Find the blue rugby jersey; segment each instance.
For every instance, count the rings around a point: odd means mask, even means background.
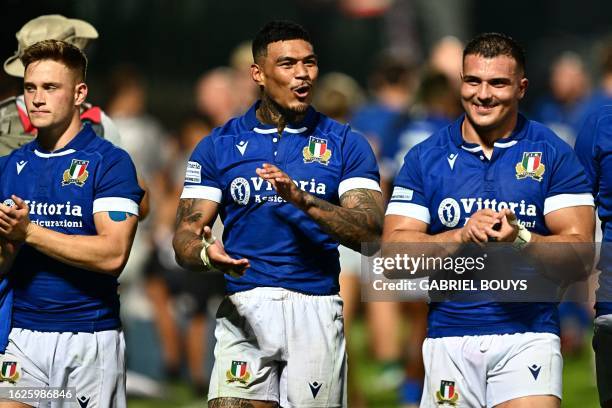
[[[612,244],[612,105],[602,107],[588,117],[576,141],[575,150],[586,171],[598,210],[598,215],[602,224],[602,239],[603,243],[599,266],[602,271],[599,280],[600,288],[598,292],[598,299],[604,299],[608,302],[597,302],[595,306],[597,316],[605,314],[612,314],[612,264],[612,255],[610,251]]]
[[[318,224],[305,213],[281,198],[269,183],[257,176],[255,170],[266,162],[277,166],[289,175],[300,188],[321,199],[338,205],[341,194],[352,189],[363,188],[380,191],[378,169],[373,152],[363,136],[315,111],[310,107],[302,123],[289,124],[279,137],[276,127],[260,123],[256,117],[257,102],[245,115],[231,120],[224,126],[216,129],[197,145],[187,165],[184,189],[180,198],[208,199],[220,203],[220,215],[224,225],[223,241],[228,254],[234,258],[248,258],[251,266],[243,277],[236,278],[226,275],[228,292],[233,293],[259,287],[280,287],[308,294],[325,295],[339,293],[338,279],[339,269],[337,242],[320,228]]]
[[[134,166],[128,154],[95,134],[90,125],[86,124],[70,143],[63,148],[51,153],[41,148],[36,139],[0,159],[0,196],[4,202],[14,194],[26,201],[30,209],[29,215],[31,222],[61,233],[75,235],[95,235],[94,212],[120,211],[138,215],[138,205],[144,193],[138,185]],[[43,254],[25,244],[21,249],[10,271],[10,278],[14,295],[12,327],[41,331],[54,331],[91,332],[120,328],[118,286],[116,277],[67,265]]]
[[[8,343],[8,339],[11,328],[13,297],[13,293],[10,287],[8,278],[2,276],[0,279],[0,353],[4,353]]]
[[[519,115],[516,128],[510,136],[495,143],[491,160],[487,159],[479,145],[465,142],[460,131],[464,115],[409,151],[395,183],[394,191],[386,213],[415,218],[428,224],[428,233],[435,234],[464,226],[470,215],[481,209],[490,208],[496,212],[509,207],[528,229],[542,235],[550,234],[543,217],[554,210],[577,205],[593,205],[593,200],[581,165],[571,148],[544,126]],[[555,303],[451,302],[430,303],[428,337],[436,337],[533,332],[559,333],[558,313]]]

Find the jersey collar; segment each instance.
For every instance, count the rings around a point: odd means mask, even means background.
[[[515,128],[509,137],[500,140],[494,143],[494,147],[499,148],[508,148],[518,143],[518,141],[525,137],[527,128],[527,118],[519,112],[516,127]],[[450,136],[454,144],[459,147],[470,152],[476,152],[482,150],[481,146],[475,143],[470,143],[464,140],[461,131],[461,126],[465,118],[465,114],[463,114],[450,126]]]
[[[276,132],[277,130],[275,126],[261,123],[256,116],[256,111],[262,101],[256,101],[242,118],[242,123],[244,127],[257,133],[266,134],[271,134]],[[314,110],[310,105],[305,116],[305,117],[302,121],[294,123],[288,123],[284,130],[285,133],[301,134],[306,132],[315,126],[318,118],[318,112]]]
[[[36,155],[46,158],[58,156],[62,156],[73,153],[80,150],[84,150],[89,143],[97,136],[89,123],[84,123],[84,125],[74,138],[63,148],[50,152],[41,147],[37,139],[34,139],[31,149],[33,150]]]

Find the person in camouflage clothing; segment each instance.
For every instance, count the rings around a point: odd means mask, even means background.
[[[61,40],[72,44],[82,49],[92,40],[98,38],[98,32],[92,25],[82,20],[70,19],[60,15],[43,15],[29,21],[17,33],[18,48],[14,55],[7,59],[4,63],[4,70],[9,75],[22,78],[24,74],[24,68],[20,58],[24,50],[29,46],[37,42],[48,39]],[[36,137],[36,130],[29,121],[22,94],[4,100],[0,102],[0,156],[4,156],[20,146],[29,142]],[[91,124],[95,133],[117,145],[120,145],[120,138],[117,128],[111,120],[100,108],[86,102],[81,109],[81,120]]]

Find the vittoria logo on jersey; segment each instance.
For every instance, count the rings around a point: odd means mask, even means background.
[[[250,187],[249,182],[244,178],[240,177],[233,180],[230,186],[230,190],[232,198],[237,204],[244,205],[248,203],[250,196]]]
[[[545,166],[542,162],[542,152],[524,152],[523,155],[522,161],[518,163],[515,168],[516,170],[516,176],[518,180],[523,179],[527,177],[530,177],[539,182],[540,182],[545,171]]]
[[[82,209],[80,205],[73,204],[69,201],[64,203],[54,203],[40,202],[28,200],[24,200],[30,209],[29,214],[32,215],[45,215],[43,216],[56,215],[82,217]]]
[[[248,180],[242,177],[237,177],[230,184],[230,193],[234,202],[240,205],[247,205],[252,196],[255,203],[268,202],[284,202],[286,201],[276,194],[260,194],[264,192],[273,192],[274,188],[270,182],[264,180],[260,177],[252,177]],[[322,195],[326,195],[326,184],[317,182],[313,177],[309,180],[293,180],[294,184],[302,190],[313,194]]]
[[[0,369],[0,382],[6,381],[12,384],[14,384],[18,381],[19,377],[18,367],[18,363],[14,361],[4,361]]]
[[[456,227],[459,222],[461,217],[461,211],[459,205],[455,199],[451,198],[445,198],[440,204],[438,208],[438,215],[443,225],[444,225],[450,228]]]
[[[519,202],[513,202],[499,201],[496,199],[484,199],[480,198],[462,198],[458,200],[451,198],[446,198],[441,201],[438,207],[438,215],[442,224],[450,228],[456,227],[461,219],[462,214],[467,215],[483,209],[490,209],[496,212],[506,209],[509,209],[516,214],[520,216],[536,217],[537,213],[537,207],[533,204],[528,203],[523,200]]]
[[[63,174],[62,187],[71,184],[75,184],[80,187],[82,187],[87,179],[89,175],[89,173],[86,169],[88,165],[89,161],[85,160],[72,159],[69,169],[65,170]]]
[[[230,369],[226,373],[227,383],[238,382],[242,384],[247,384],[251,376],[248,370],[248,366],[247,362],[243,361],[232,361]]]
[[[459,398],[459,394],[456,389],[454,381],[442,380],[441,382],[439,391],[436,392],[436,399],[438,404],[448,404],[452,406],[456,405]]]
[[[304,147],[303,151],[304,163],[311,163],[316,161],[322,164],[327,165],[331,157],[332,153],[330,149],[328,148],[326,139],[319,138],[314,136],[310,136],[308,145]]]

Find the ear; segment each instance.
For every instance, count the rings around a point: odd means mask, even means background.
[[[82,82],[78,83],[75,87],[75,91],[74,96],[75,106],[79,106],[83,104],[85,102],[88,92],[88,88],[86,84]]]
[[[253,63],[250,68],[252,78],[255,83],[260,86],[264,86],[263,85],[265,81],[265,75],[264,75],[262,67],[258,64],[257,63]]]
[[[521,99],[524,97],[529,84],[529,82],[527,78],[524,77],[520,79],[519,84],[519,99]]]

